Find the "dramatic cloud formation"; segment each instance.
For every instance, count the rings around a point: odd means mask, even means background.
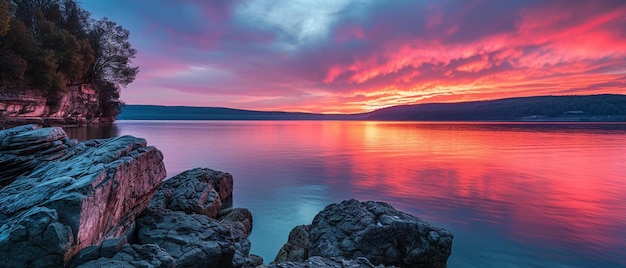
[[[131,31],[131,42],[139,51],[135,63],[141,67],[136,81],[123,91],[122,100],[132,104],[150,104],[229,107],[246,109],[324,112],[361,112],[392,105],[431,102],[451,102],[520,96],[616,93],[626,93],[626,2],[622,0],[558,1],[480,1],[286,0],[257,0],[243,1],[215,0],[145,1],[112,0],[84,2],[83,6],[97,17],[108,17]]]

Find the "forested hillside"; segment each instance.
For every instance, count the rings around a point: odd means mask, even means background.
[[[252,111],[223,108],[205,107],[195,107],[139,105],[125,105],[119,119],[145,120],[373,120],[396,121],[571,121],[599,121],[622,122],[626,121],[626,95],[610,94],[603,95],[577,96],[540,96],[469,102],[453,103],[434,103],[398,106],[390,107],[366,113],[354,114],[324,114]]]
[[[436,103],[398,106],[377,110],[367,115],[365,119],[374,120],[404,120],[427,121],[517,121],[521,120],[526,121],[624,121],[626,117],[626,95],[608,94],[601,95],[579,96],[543,96],[512,98],[486,101],[480,101],[456,103]]]
[[[112,117],[119,112],[119,90],[133,81],[139,69],[132,65],[131,59],[137,54],[128,41],[129,33],[126,29],[107,19],[93,20],[88,12],[80,7],[76,0],[0,0],[0,94],[11,95],[30,90],[37,91],[45,96],[49,106],[54,106],[61,96],[72,85],[87,85],[96,91],[99,103],[96,117]]]

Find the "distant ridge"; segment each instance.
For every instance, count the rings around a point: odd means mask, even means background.
[[[395,106],[381,109],[367,113],[345,115],[283,112],[269,112],[210,107],[161,106],[149,105],[125,105],[117,119],[124,120],[366,120],[389,121],[568,121],[595,121],[626,122],[626,95],[614,94],[605,94],[601,95],[573,96],[543,96],[508,98],[495,100],[454,103],[433,103]]]
[[[119,120],[349,120],[358,118],[354,115],[301,113],[295,112],[284,112],[276,111],[268,112],[215,107],[199,107],[177,106],[138,105],[137,105],[125,105],[122,109],[122,113],[116,118]]]

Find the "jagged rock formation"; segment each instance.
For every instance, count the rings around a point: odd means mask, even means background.
[[[232,201],[233,178],[230,174],[203,168],[196,168],[182,173],[165,181],[153,196],[149,206],[137,219],[137,224],[132,247],[154,245],[161,249],[172,258],[174,267],[255,267],[263,263],[262,258],[250,254],[251,243],[247,238],[252,228],[252,215],[246,208],[229,208]],[[82,250],[71,266],[86,267],[97,267],[104,264],[120,264],[122,259],[128,260],[127,265],[134,265],[133,262],[148,261],[139,254],[135,257],[129,258],[123,248],[111,246],[106,248],[118,248],[118,252],[113,252],[101,246]],[[160,261],[157,267],[171,267],[168,262]],[[124,244],[113,240],[111,244]]]
[[[302,262],[297,265],[304,265],[301,259],[316,256],[353,260],[362,257],[367,258],[372,264],[381,265],[390,265],[404,267],[446,267],[447,260],[451,253],[453,235],[444,229],[433,226],[413,216],[396,210],[391,206],[381,202],[348,200],[337,204],[331,204],[317,214],[312,223],[308,228],[300,226],[295,228],[289,236],[290,241],[281,249],[275,261],[279,263],[283,261]],[[288,267],[311,267],[309,266],[284,266]]]
[[[166,181],[159,189],[145,213],[138,219],[137,226],[138,244],[157,244],[170,253],[175,260],[177,266],[187,267],[191,266],[210,267],[241,267],[247,262],[255,262],[248,260],[251,244],[247,238],[252,226],[252,217],[247,209],[228,209],[232,203],[233,177],[229,174],[208,169],[196,168],[182,173]]]
[[[232,208],[233,179],[230,174],[201,168],[186,171],[164,182],[165,172],[161,153],[155,147],[147,147],[144,139],[127,136],[79,143],[68,139],[62,128],[40,128],[34,124],[0,131],[0,181],[4,187],[0,188],[0,259],[7,260],[2,267],[93,267],[116,266],[165,267],[254,267],[262,264],[262,258],[250,254],[250,243],[247,238],[252,228],[252,215],[247,209]]]
[[[3,165],[0,174],[1,181],[5,186],[0,189],[0,259],[5,260],[5,267],[47,267],[62,266],[67,263],[83,248],[101,244],[104,240],[126,236],[133,231],[136,216],[143,211],[165,175],[162,153],[153,147],[147,147],[144,139],[127,136],[79,143],[70,141],[61,128],[50,128],[38,129],[35,125],[0,131],[0,158],[13,164],[9,167]]]

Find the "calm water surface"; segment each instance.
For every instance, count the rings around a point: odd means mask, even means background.
[[[396,208],[448,229],[455,234],[449,267],[626,267],[626,140],[626,125],[583,125],[448,123],[413,123],[314,121],[120,121],[108,128],[76,128],[67,130],[71,136],[81,139],[109,136],[132,135],[145,138],[164,153],[168,178],[193,167],[207,167],[231,173],[235,179],[234,206],[250,208],[254,218],[254,229],[250,237],[253,253],[261,255],[267,263],[272,260],[294,226],[311,222],[316,213],[330,203],[352,198],[388,202]]]

